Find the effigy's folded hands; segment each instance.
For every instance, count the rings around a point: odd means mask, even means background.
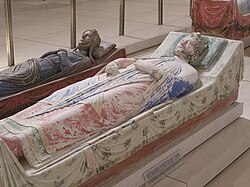
[[[121,72],[119,72],[119,67],[117,63],[115,62],[117,61],[113,61],[108,64],[107,65],[105,68],[105,73],[107,73],[107,77],[108,76],[112,77],[117,75]]]
[[[105,73],[107,73],[107,76],[112,77],[118,75],[120,73],[119,69],[123,69],[129,66],[135,62],[136,62],[136,59],[132,58],[121,58],[117,59],[113,61],[106,65],[105,69]]]
[[[161,79],[163,75],[159,68],[158,68],[155,66],[149,63],[144,63],[143,61],[139,60],[137,60],[135,64],[134,62],[134,65],[136,69],[137,70],[143,73],[146,73],[150,75],[156,80],[157,80],[157,81]]]

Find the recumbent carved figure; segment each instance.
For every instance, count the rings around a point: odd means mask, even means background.
[[[53,51],[48,52],[44,54],[39,58],[34,58],[30,59],[25,62],[16,65],[0,72],[0,97],[8,96],[35,86],[60,78],[85,70],[95,65],[95,59],[100,58],[107,53],[113,48],[115,47],[115,44],[109,44],[109,46],[100,46],[101,39],[98,33],[95,29],[89,29],[84,32],[80,41],[77,48],[71,52],[61,49]]]
[[[124,58],[116,60],[108,64],[103,72],[93,77],[84,80],[57,91],[50,96],[30,107],[10,117],[0,121],[0,136],[5,142],[17,157],[25,156],[29,162],[36,160],[41,161],[46,157],[79,145],[90,138],[116,126],[133,117],[163,102],[178,98],[186,94],[192,90],[198,78],[198,74],[195,68],[189,64],[197,59],[208,50],[208,46],[205,40],[198,34],[193,34],[183,38],[175,48],[175,57],[154,59],[142,59]]]

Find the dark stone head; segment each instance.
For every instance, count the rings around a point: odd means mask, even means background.
[[[93,57],[92,56],[92,55],[94,48],[99,46],[101,42],[101,39],[98,33],[95,29],[89,29],[84,32],[83,31],[82,37],[78,45],[78,49],[81,51],[85,51],[87,55],[91,58],[92,61],[94,61]]]

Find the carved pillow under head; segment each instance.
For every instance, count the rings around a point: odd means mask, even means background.
[[[206,69],[210,67],[213,63],[217,62],[226,47],[228,42],[225,39],[221,38],[215,38],[208,37],[203,35],[203,36],[208,43],[209,48],[208,49],[202,56],[190,64],[197,69],[199,68],[202,69]],[[178,37],[177,38],[173,44],[168,46],[164,55],[160,56],[163,57],[175,56],[174,55],[174,51],[176,46],[182,38],[183,38],[188,35],[186,34],[185,36],[185,34]]]
[[[100,58],[107,54],[109,52],[114,48],[115,48],[116,44],[108,42],[105,42],[105,41],[101,43],[100,46],[96,47],[93,51],[93,57],[96,59]]]

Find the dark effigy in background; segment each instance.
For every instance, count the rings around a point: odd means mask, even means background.
[[[83,32],[82,37],[76,49],[72,51],[67,51],[64,49],[59,49],[54,51],[50,51],[44,54],[39,58],[34,58],[27,60],[27,61],[8,68],[0,72],[0,119],[6,117],[19,111],[49,95],[55,91],[68,85],[94,75],[107,63],[117,58],[125,57],[126,55],[125,49],[118,49],[115,44],[107,42],[101,42],[101,39],[98,33],[95,29],[90,29]]]
[[[241,39],[246,37],[250,35],[250,0],[229,0],[225,1],[217,0],[193,0],[192,9],[192,27],[193,31],[199,32],[210,35],[218,36],[231,39]]]

